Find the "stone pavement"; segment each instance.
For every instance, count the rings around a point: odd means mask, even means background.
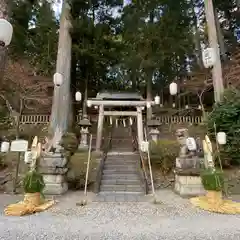
[[[93,200],[93,202],[110,202],[108,203],[115,202],[144,202],[148,201],[148,197],[144,196],[146,195],[136,193],[132,192],[134,193],[127,192],[129,193],[114,193],[110,192],[108,193],[105,192],[97,194]]]
[[[83,197],[82,192],[69,192],[63,196],[57,197],[58,203],[52,208],[45,212],[29,216],[21,217],[7,217],[3,215],[3,209],[5,205],[13,203],[17,200],[21,199],[21,196],[0,195],[0,222],[0,240],[85,240],[170,240],[240,240],[240,216],[223,215],[210,213],[193,208],[187,199],[183,199],[168,190],[160,190],[157,193],[162,202],[161,204],[153,204],[149,202],[111,203],[103,203],[91,202],[95,195],[91,193],[88,194],[89,202],[85,207],[76,207],[76,203]]]

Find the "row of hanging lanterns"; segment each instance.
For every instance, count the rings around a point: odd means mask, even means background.
[[[53,79],[54,84],[56,87],[60,87],[63,83],[64,82],[63,75],[60,73],[55,73]],[[171,95],[176,95],[178,90],[177,85],[175,82],[172,82],[169,86],[169,90]],[[75,100],[79,102],[82,100],[82,96],[81,92],[77,91],[75,94]],[[155,96],[154,101],[155,104],[158,105],[160,104],[160,96]],[[90,107],[92,106],[92,104],[91,100],[87,100],[87,106]],[[146,105],[147,108],[150,108],[151,106],[151,102],[147,102]]]
[[[58,87],[62,85],[63,83],[63,75],[59,73],[55,73],[54,76],[54,85]],[[178,91],[178,88],[177,83],[173,82],[169,85],[169,91],[172,96],[176,95]],[[77,91],[75,94],[75,100],[78,102],[82,101],[82,96],[81,92]],[[156,95],[154,99],[154,103],[157,105],[160,105],[160,107],[163,107],[163,104],[160,103],[160,96]],[[87,100],[87,106],[90,107],[92,106],[92,102],[91,100]],[[146,105],[147,108],[150,108],[152,104],[150,103],[152,102],[147,102]],[[189,109],[189,105],[185,105],[185,109]],[[174,108],[177,106],[175,105],[177,104],[173,103],[172,106]],[[201,111],[202,108],[199,104],[198,109],[200,109]],[[145,108],[145,106],[144,106],[140,109],[144,110]],[[98,106],[94,106],[95,109],[98,109]]]
[[[62,85],[63,83],[63,75],[59,73],[55,73],[54,76],[54,85],[58,87]],[[172,96],[176,95],[178,91],[178,88],[177,83],[173,82],[169,85],[169,91]],[[75,100],[78,102],[82,101],[82,96],[81,92],[77,91],[75,94]],[[163,104],[160,103],[160,96],[156,95],[154,99],[154,103],[157,105],[160,105],[160,107],[163,107]],[[92,102],[91,100],[87,100],[87,106],[90,107],[92,106]],[[147,108],[150,108],[152,104],[151,102],[147,102],[146,105]],[[175,102],[174,104],[173,102],[172,107],[175,108],[176,106]],[[187,105],[186,104],[185,109],[189,109],[189,106]],[[201,107],[199,104],[198,109],[201,109]],[[98,109],[98,106],[95,106],[95,109]],[[145,108],[143,105],[142,110],[146,109]]]

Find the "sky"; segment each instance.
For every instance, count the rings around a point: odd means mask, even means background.
[[[55,12],[57,17],[58,16],[59,16],[61,12],[62,4],[62,0],[58,1],[60,0],[56,1],[55,5],[54,3],[53,5],[53,9]]]

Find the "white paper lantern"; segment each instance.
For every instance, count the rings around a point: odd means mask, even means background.
[[[178,87],[176,83],[174,82],[172,82],[169,86],[169,90],[171,95],[176,95],[178,91]]]
[[[155,99],[154,100],[156,105],[159,105],[160,103],[160,97],[159,96],[155,96]]]
[[[31,151],[26,151],[24,155],[24,162],[27,164],[31,163],[34,156],[33,155]]]
[[[188,109],[190,107],[187,105],[186,104],[185,109]]]
[[[147,102],[146,105],[147,108],[151,108],[151,103],[149,102]]]
[[[217,142],[221,145],[225,145],[227,141],[226,133],[224,132],[218,132],[217,135]]]
[[[10,24],[7,20],[3,19],[0,19],[0,41],[4,43],[7,47],[10,43],[12,39],[13,32],[13,28],[11,24],[11,22]]]
[[[143,107],[141,107],[142,112],[145,108],[144,105]]]
[[[172,107],[175,108],[176,106],[175,102],[174,104],[173,102]]]
[[[205,68],[209,68],[213,66],[216,62],[216,53],[214,49],[215,48],[207,48],[203,50],[202,55],[203,63]]]
[[[140,145],[140,148],[142,152],[148,152],[149,146],[149,142],[145,141],[142,141]]]
[[[62,85],[63,83],[63,75],[59,73],[55,73],[53,78],[54,84],[54,85],[58,87]]]
[[[77,91],[75,94],[75,100],[79,102],[82,100],[82,96],[81,92]]]
[[[98,107],[99,106],[94,106],[94,110],[95,108],[97,111]]]
[[[91,107],[92,105],[92,101],[91,100],[87,100],[87,107]]]
[[[9,151],[10,145],[10,143],[6,141],[4,142],[2,142],[1,145],[1,152],[5,153]]]

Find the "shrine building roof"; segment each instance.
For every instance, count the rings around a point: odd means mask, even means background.
[[[96,97],[95,99],[104,100],[133,100],[138,101],[144,100],[142,96],[139,93],[135,92],[104,92],[99,92]]]

